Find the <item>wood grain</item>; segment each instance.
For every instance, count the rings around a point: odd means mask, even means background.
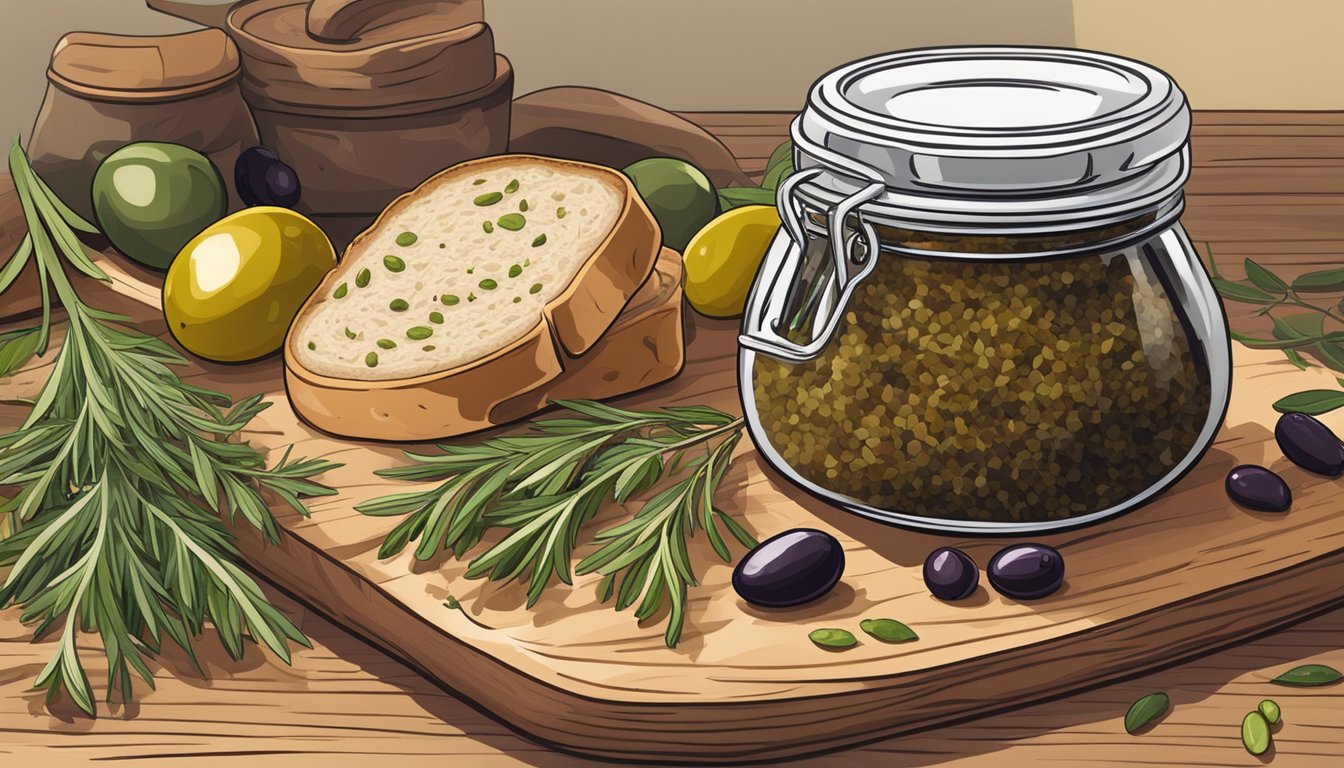
[[[1110,528],[1098,526],[1066,539],[1072,568],[1082,556],[1089,564],[1071,578],[1068,590],[1036,617],[988,596],[974,611],[985,622],[967,621],[964,614],[939,617],[912,601],[918,596],[906,576],[936,539],[912,534],[891,535],[891,529],[865,530],[865,526],[809,503],[801,510],[792,501],[764,502],[756,491],[773,490],[773,480],[745,455],[729,483],[751,488],[753,493],[735,493],[733,499],[748,499],[744,513],[761,534],[794,519],[812,520],[812,514],[839,533],[851,553],[850,575],[862,579],[863,590],[853,589],[817,609],[820,616],[857,618],[878,609],[930,627],[922,633],[933,647],[893,654],[873,653],[858,660],[878,678],[957,653],[968,644],[983,650],[1004,642],[1003,628],[1039,619],[1043,625],[1076,627],[1081,634],[1097,634],[1097,627],[1117,624],[1117,617],[1139,613],[1137,604],[1155,592],[1166,599],[1197,595],[1203,587],[1236,570],[1236,563],[1252,563],[1251,568],[1282,570],[1296,562],[1306,575],[1313,566],[1324,569],[1314,581],[1322,591],[1302,595],[1285,582],[1273,586],[1278,590],[1293,591],[1310,603],[1323,597],[1339,600],[1338,561],[1310,561],[1312,556],[1339,549],[1339,533],[1329,532],[1329,484],[1310,484],[1287,468],[1284,472],[1299,490],[1299,503],[1287,519],[1275,521],[1200,502],[1197,485],[1216,481],[1233,460],[1262,460],[1274,454],[1265,444],[1268,394],[1277,386],[1304,388],[1308,380],[1267,353],[1238,357],[1238,376],[1265,393],[1252,400],[1244,397],[1248,386],[1238,388],[1228,429],[1212,456],[1192,476],[1160,504],[1120,520]],[[881,759],[882,764],[919,765],[934,763],[988,765],[996,750],[1023,738],[1023,754],[1014,753],[1014,765],[1019,757],[1062,760],[1069,764],[1104,765],[1117,758],[1112,745],[1122,744],[1134,755],[1146,750],[1154,764],[1228,764],[1246,759],[1236,742],[1236,724],[1245,710],[1269,690],[1263,683],[1270,670],[1300,659],[1322,661],[1339,646],[1336,640],[1325,639],[1318,645],[1287,643],[1285,648],[1300,648],[1300,658],[1277,646],[1214,673],[1202,665],[1213,664],[1218,656],[1182,668],[1179,673],[1193,676],[1154,685],[1170,689],[1186,678],[1201,693],[1189,696],[1191,715],[1187,721],[1180,691],[1174,695],[1179,709],[1161,725],[1163,735],[1169,727],[1176,736],[1160,736],[1157,728],[1145,739],[1129,739],[1118,729],[1118,718],[1129,700],[1148,691],[1120,685],[1077,698],[945,730],[904,738],[874,747],[832,756],[828,764],[870,764],[864,761]],[[591,654],[609,667],[612,649],[592,646],[592,638],[604,632],[616,637],[634,634],[641,641],[620,644],[622,665],[638,670],[621,676],[620,684],[644,686],[646,696],[667,696],[655,691],[685,691],[685,670],[674,672],[690,658],[692,667],[713,669],[712,691],[736,690],[747,684],[754,692],[746,700],[772,694],[795,682],[771,677],[770,663],[799,668],[806,687],[846,687],[836,680],[834,656],[814,663],[806,647],[797,645],[798,626],[761,616],[744,616],[734,601],[721,599],[726,566],[714,566],[707,572],[706,587],[699,591],[693,604],[686,642],[673,659],[657,646],[658,627],[637,631],[626,616],[591,609],[591,585],[581,583],[572,594],[560,594],[552,604],[542,603],[536,626],[506,623],[526,616],[516,611],[517,590],[481,590],[477,583],[455,592],[469,608],[462,620],[476,627],[472,620],[506,633],[513,648],[524,648],[569,673],[592,668],[593,659],[574,659],[574,649]],[[1281,592],[1257,593],[1251,585],[1241,585],[1228,612],[1207,611],[1214,623],[1207,630],[1158,618],[1158,629],[1167,634],[1145,636],[1143,644],[1188,643],[1172,652],[1185,653],[1208,642],[1236,641],[1245,638],[1254,622],[1302,616],[1305,606],[1284,600]],[[1284,712],[1309,707],[1307,719],[1294,720],[1290,714],[1283,733],[1278,735],[1278,763],[1340,755],[1338,728],[1340,708],[1324,696],[1303,696]],[[731,329],[703,322],[691,347],[694,362],[686,375],[698,391],[731,405],[731,375],[715,374],[731,356]],[[772,731],[805,729],[817,721],[829,729],[843,730],[847,723],[864,723],[864,706],[870,706],[873,695],[900,696],[868,680],[854,688],[833,694],[847,699],[847,704],[800,707],[795,718],[770,722]],[[357,562],[370,546],[361,518],[342,517],[339,510],[324,505],[306,533],[296,521],[286,522],[295,535]],[[360,564],[361,575],[389,566],[394,571],[368,596],[374,601],[385,595],[403,596],[432,611],[441,595],[429,594],[436,578],[444,579],[440,587],[459,588],[453,581],[457,564],[435,564],[429,575],[412,573],[405,562],[384,564]],[[1202,209],[1201,198],[1193,195],[1187,223],[1196,238],[1210,238],[1221,255],[1225,241],[1239,239],[1223,235],[1216,227],[1236,217],[1216,215],[1205,221],[1191,221]],[[1134,667],[1094,657],[1067,658],[1061,670],[1076,676],[1080,671],[1111,676],[1133,673]],[[719,709],[715,718],[703,718],[698,726],[741,730],[754,705],[746,702]],[[511,752],[497,764],[567,764],[566,758],[516,745],[499,747]],[[669,756],[685,751],[675,741],[668,748],[642,734],[629,740],[635,747],[618,753],[627,758]],[[269,386],[265,375],[234,368],[208,372],[214,379],[241,390]],[[978,680],[973,695],[987,709],[1012,704],[1001,680]],[[260,691],[254,691],[251,703],[243,703],[239,718],[253,718],[263,725],[242,724],[244,734],[264,733],[269,718],[257,715],[269,707]],[[1080,684],[1076,679],[1059,681],[1040,666],[1018,674],[1034,683],[1030,695],[1045,695],[1051,686]],[[309,453],[321,438],[306,437],[286,424],[272,424],[268,433],[254,436],[258,443],[300,438]],[[770,734],[754,742],[718,732],[713,737],[730,750],[737,746],[739,759],[750,758]],[[715,645],[715,638],[729,636],[775,646],[763,655]],[[877,717],[883,721],[867,734],[844,733],[832,738],[870,738],[905,714],[890,711],[916,707],[882,707]],[[1309,536],[1306,545],[1291,553],[1276,552],[1266,543],[1285,533]],[[1197,547],[1159,546],[1155,557],[1142,531],[1155,528],[1165,530],[1167,541],[1201,542]],[[495,751],[489,736],[465,734],[462,738],[471,745],[458,754],[475,754],[483,760]],[[322,674],[305,671],[302,653],[299,671],[280,674],[268,669],[267,684],[299,673],[298,684],[320,686]],[[317,754],[328,751],[307,745],[298,737],[299,745],[283,739],[275,746],[276,754]],[[317,707],[326,713],[383,712],[371,693],[362,707]],[[332,724],[333,731],[358,738],[359,729],[346,713]],[[570,714],[554,713],[552,725],[558,729],[576,730],[583,725]],[[25,674],[6,675],[5,681],[19,686],[35,674],[34,661],[16,670]],[[189,718],[180,729],[165,728],[165,741],[194,728],[215,729]],[[1149,650],[1137,643],[1115,643],[1118,653],[1145,657]],[[1279,240],[1264,239],[1265,244],[1317,242],[1293,237],[1295,227],[1286,226]],[[543,690],[535,702],[512,702],[510,706],[543,710],[551,704]],[[1145,565],[1144,574],[1130,570],[1130,579],[1107,577],[1101,569],[1133,569],[1136,564]],[[1264,195],[1247,195],[1233,204],[1246,215],[1261,206],[1253,199]],[[1035,625],[1018,628],[1017,638],[1033,638],[1050,631]],[[982,635],[964,642],[949,642],[945,633],[961,633],[968,628]],[[136,729],[151,729],[142,716],[129,721],[99,721],[93,731],[106,731],[103,722],[128,722]],[[637,707],[633,704],[612,722],[638,723]],[[646,402],[662,402],[697,393],[675,389]],[[524,687],[507,692],[510,699],[530,699],[533,690]],[[572,611],[581,617],[579,634],[588,638],[588,646],[576,641]],[[42,727],[32,741],[15,742],[38,748],[49,733]],[[1325,240],[1337,246],[1341,239],[1338,223]],[[1329,259],[1326,248],[1306,250],[1308,255]],[[565,679],[564,690],[579,690],[581,681]],[[971,548],[979,560],[988,556],[983,544]],[[377,448],[372,455],[386,460],[392,449]],[[1200,697],[1221,690],[1215,706]],[[133,746],[127,756],[146,753],[148,745]],[[297,694],[293,694],[300,719],[306,711]],[[684,729],[675,736],[678,743],[693,739]],[[1300,722],[1305,730],[1289,737],[1289,728]],[[157,706],[155,693],[143,701],[142,707]],[[1293,638],[1308,630],[1298,629],[1277,637]],[[1296,206],[1280,206],[1289,217],[1296,215]],[[700,563],[710,563],[712,555],[698,552]],[[873,576],[883,571],[893,576],[884,582]],[[356,617],[332,611],[345,623]],[[466,722],[471,719],[459,714],[449,722]],[[437,729],[410,729],[416,733],[438,733]],[[1216,517],[1216,526],[1206,527],[1206,517]],[[41,372],[23,380],[35,385]],[[470,639],[472,627],[462,626],[462,634]],[[1282,689],[1274,689],[1273,694],[1284,704]],[[870,549],[857,545],[860,539],[876,546]],[[1320,528],[1321,536],[1310,538],[1312,528]],[[333,632],[334,639],[359,646]],[[1334,728],[1308,725],[1335,722]],[[678,724],[695,728],[694,719]],[[1319,632],[1322,638],[1330,638],[1328,629]],[[1319,621],[1338,620],[1338,613]],[[75,720],[70,725],[87,725],[87,721]],[[29,698],[28,707],[42,712]],[[356,749],[341,751],[353,758]],[[1280,136],[1265,143],[1287,141]],[[1227,696],[1239,692],[1233,704]],[[224,717],[201,713],[200,718]],[[257,662],[261,671],[270,662]],[[355,495],[374,489],[358,488]],[[432,646],[437,653],[446,643]],[[1111,546],[1123,540],[1125,547]],[[9,744],[0,740],[0,750]],[[229,687],[216,681],[212,686]],[[1265,256],[1274,255],[1267,246]]]

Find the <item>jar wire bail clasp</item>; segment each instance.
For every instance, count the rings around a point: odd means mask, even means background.
[[[783,229],[790,239],[781,258],[767,258],[748,303],[744,329],[739,340],[742,346],[790,362],[801,362],[816,358],[832,339],[855,288],[875,269],[880,242],[875,226],[865,218],[861,206],[881,196],[886,190],[886,180],[875,170],[852,159],[806,141],[801,136],[795,120],[792,132],[797,152],[815,157],[821,164],[793,173],[778,186],[777,203]],[[817,330],[805,344],[794,341],[779,331],[791,290],[796,286],[811,239],[806,224],[807,210],[796,194],[800,186],[830,171],[869,182],[843,198],[827,212],[828,249],[833,265],[829,286],[836,299],[816,302],[818,314],[812,325]],[[847,232],[846,225],[853,216],[854,228]]]

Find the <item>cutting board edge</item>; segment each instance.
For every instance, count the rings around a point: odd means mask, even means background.
[[[999,688],[985,691],[981,706],[928,705],[922,689],[947,685],[940,666],[885,679],[854,679],[854,689],[766,699],[661,702],[613,697],[614,688],[556,674],[557,681],[547,681],[466,643],[424,617],[406,610],[393,596],[285,527],[280,545],[267,545],[249,534],[238,541],[250,567],[263,578],[357,636],[527,737],[564,751],[608,760],[647,761],[652,756],[693,764],[739,764],[808,756],[967,720],[1116,682],[1229,646],[1344,604],[1344,592],[1313,576],[1344,565],[1344,550],[1335,550],[1270,574],[1205,592],[1179,604],[1169,604],[1110,623],[1011,651],[1024,657],[1014,666],[1029,673],[1024,677],[998,672],[1008,652],[990,654],[955,664],[962,678],[989,680]],[[1111,652],[1101,671],[1079,678],[1069,646],[1095,642],[1105,636],[1107,648],[1131,649],[1139,638],[1170,640],[1168,652],[1158,655]],[[1246,611],[1216,610],[1228,591],[1243,590],[1246,603],[1256,599],[1272,607],[1257,614],[1254,625],[1246,624]],[[312,584],[340,584],[324,594],[345,596],[344,606],[331,605]],[[1176,625],[1161,620],[1179,606],[1188,620]],[[919,716],[893,722],[889,712],[919,712]],[[1193,604],[1206,606],[1197,618],[1189,618]],[[350,593],[364,593],[368,600],[349,600]],[[1040,661],[1029,658],[1047,648]]]

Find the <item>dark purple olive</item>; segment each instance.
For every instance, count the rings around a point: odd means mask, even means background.
[[[1281,477],[1267,468],[1254,465],[1241,465],[1231,470],[1227,476],[1225,486],[1227,495],[1236,503],[1249,508],[1264,511],[1281,512],[1288,509],[1292,501],[1291,490]]]
[[[301,190],[299,180],[293,169],[284,163],[268,148],[259,146],[247,149],[240,154],[235,164],[235,187],[240,198],[247,206],[264,205],[291,207],[298,202]]]
[[[785,607],[801,605],[816,600],[831,591],[843,574],[845,559],[841,544],[830,534],[815,529],[793,529],[777,535],[761,543],[741,560],[734,571],[732,581],[734,589],[742,599],[754,605],[766,607]]]
[[[1276,441],[1286,457],[1294,463],[1309,471],[1334,477],[1344,473],[1344,450],[1335,434],[1321,422],[1309,415],[1298,413],[1285,413],[1279,419],[1275,428]]]
[[[941,600],[950,601],[960,600],[970,596],[977,589],[979,578],[978,569],[974,561],[967,554],[956,548],[944,547],[933,551],[926,560],[923,567],[923,579],[930,593]]]
[[[1041,598],[1054,593],[1062,584],[1065,571],[1065,564],[1062,555],[1054,548],[1039,543],[1026,543],[1006,547],[993,556],[988,565],[987,574],[990,584],[1001,594],[1012,599],[1025,600]]]

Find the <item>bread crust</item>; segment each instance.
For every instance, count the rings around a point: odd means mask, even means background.
[[[536,411],[505,403],[535,392],[543,405],[548,394],[537,391],[569,369],[581,370],[591,361],[580,359],[600,342],[655,269],[661,235],[655,221],[627,178],[618,172],[590,164],[532,156],[507,155],[469,161],[438,174],[389,205],[369,229],[357,237],[346,250],[341,266],[329,273],[298,314],[285,342],[285,380],[289,397],[297,413],[315,427],[339,435],[375,440],[420,441],[459,435],[496,426]],[[541,321],[521,338],[480,359],[443,371],[409,378],[374,381],[323,376],[303,366],[297,353],[298,329],[312,308],[330,294],[335,282],[344,277],[350,254],[406,205],[424,193],[424,187],[444,174],[467,174],[497,164],[505,164],[520,159],[562,166],[599,170],[625,189],[624,203],[610,234],[576,273],[568,286],[543,309]],[[676,256],[676,353],[668,351],[673,339],[664,331],[657,354],[677,364],[669,377],[680,369],[680,256]],[[669,370],[667,365],[650,366],[635,381]],[[638,323],[647,335],[654,323]],[[665,307],[657,316],[671,317]],[[598,391],[592,397],[613,396]],[[586,396],[576,391],[567,397]]]

